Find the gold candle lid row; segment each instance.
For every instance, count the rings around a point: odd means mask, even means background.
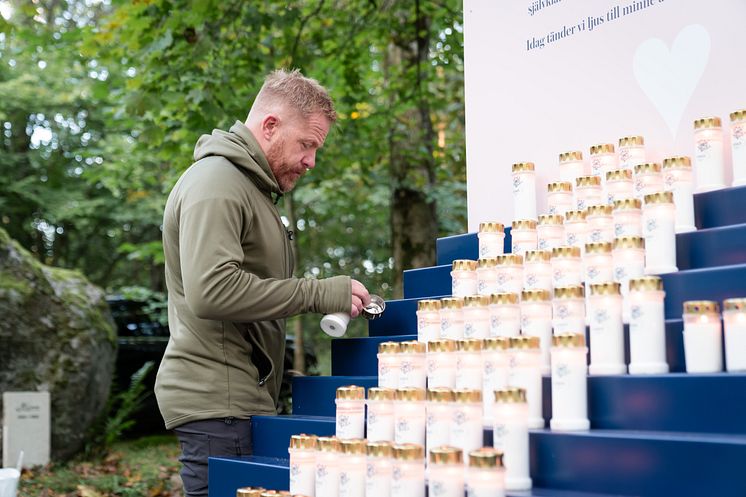
[[[614,144],[607,143],[605,144],[600,144],[594,145],[590,147],[590,151],[591,155],[594,155],[604,153],[614,153],[615,149]]]
[[[549,250],[529,250],[524,253],[525,261],[526,263],[533,262],[549,262],[551,258],[552,252]]]
[[[483,233],[486,232],[495,232],[504,233],[504,224],[497,222],[482,222],[479,226],[479,232]]]
[[[426,353],[426,343],[414,340],[410,341],[404,341],[400,342],[400,353]]]
[[[584,298],[585,294],[584,285],[569,285],[571,286],[557,287],[554,290],[554,299],[563,299]]]
[[[384,354],[388,354],[397,353],[400,351],[400,343],[393,341],[383,342],[379,343],[378,349],[378,353]]]
[[[452,261],[452,270],[455,271],[463,270],[466,271],[472,271],[476,270],[477,265],[477,261],[471,260],[461,259]]]
[[[575,221],[584,221],[586,218],[586,211],[582,210],[569,210],[571,211],[566,211],[565,216],[565,223]]]
[[[395,396],[395,389],[382,387],[372,387],[368,389],[368,400],[379,401],[389,401],[394,400]]]
[[[306,449],[315,450],[317,446],[317,436],[315,435],[301,434],[291,435],[290,444],[290,448],[295,449]]]
[[[591,291],[591,295],[620,295],[620,283],[616,282],[603,282],[605,283],[591,284],[590,287]]]
[[[547,190],[549,193],[560,192],[572,192],[572,183],[568,182],[552,182],[547,185]]]
[[[552,345],[555,347],[561,347],[565,348],[576,347],[585,347],[586,343],[585,339],[585,335],[582,333],[561,333],[552,337]]]
[[[591,243],[585,243],[585,254],[610,254],[612,251],[612,242],[595,242]]]
[[[690,157],[684,156],[673,157],[665,158],[662,163],[662,169],[677,168],[682,168],[691,169],[691,161]]]
[[[742,311],[746,310],[746,298],[730,298],[723,301],[723,307],[725,311]]]
[[[564,220],[563,216],[558,214],[546,214],[538,216],[538,225],[562,225]]]
[[[512,164],[512,172],[516,172],[533,171],[535,170],[535,164],[532,162],[522,162],[520,163],[516,163]]]
[[[353,385],[342,386],[336,389],[336,399],[353,400],[364,400],[365,396],[365,391],[364,387]]]
[[[619,170],[614,170],[606,172],[606,181],[632,180],[632,171],[628,169],[617,169]]]
[[[713,128],[717,128],[721,127],[721,119],[718,117],[706,117],[704,118],[696,119],[694,122],[694,129]]]
[[[613,210],[641,209],[642,204],[640,200],[636,198],[627,198],[625,199],[619,199],[614,201],[613,206]]]
[[[536,289],[532,290],[523,290],[521,294],[521,302],[547,302],[551,300],[551,296],[549,291],[544,289]]]
[[[514,220],[512,223],[512,230],[535,230],[537,225],[537,221],[532,219],[522,219],[518,220]]]
[[[330,436],[328,437],[317,437],[317,447],[320,452],[339,452],[339,440],[334,436]]]
[[[656,163],[641,163],[643,164],[638,164],[634,166],[634,170],[635,174],[654,173],[661,173],[661,168],[660,164]]]
[[[500,451],[493,448],[485,447],[469,452],[469,466],[473,468],[499,468],[503,467],[503,452]]]
[[[457,345],[455,340],[447,339],[439,339],[430,341],[427,345],[428,352],[452,352],[457,349]]]
[[[512,387],[496,390],[494,392],[494,398],[495,402],[506,403],[526,403],[526,390],[523,388],[518,388]]]
[[[437,464],[463,464],[463,454],[461,449],[449,446],[441,446],[429,450],[429,455],[430,463]]]
[[[399,460],[415,460],[422,461],[424,457],[424,448],[422,445],[407,443],[409,444],[399,444],[393,446],[393,458]]]
[[[580,258],[580,247],[572,246],[560,246],[552,248],[552,258]]]
[[[392,456],[393,450],[393,443],[386,441],[367,441],[367,455],[374,457],[384,457],[388,458]]]
[[[644,145],[644,136],[626,136],[628,137],[623,137],[619,139],[619,147],[630,146],[640,146]]]
[[[586,218],[593,216],[611,216],[612,212],[612,205],[602,205],[592,205],[586,208]]]
[[[592,175],[590,176],[580,176],[576,178],[576,187],[598,186],[602,185],[601,184],[601,178],[598,176]]]
[[[700,300],[698,301],[685,301],[683,304],[683,310],[684,314],[697,314],[716,313],[720,312],[719,304],[716,301]]]
[[[613,244],[613,250],[634,248],[637,249],[644,249],[645,245],[644,237],[633,236],[615,237]]]
[[[364,439],[343,439],[339,441],[340,447],[340,452],[344,454],[358,454],[365,455],[367,452],[367,441]]]
[[[663,291],[663,283],[661,278],[656,276],[645,276],[643,277],[631,278],[629,281],[629,291]]]
[[[488,306],[490,303],[490,299],[489,295],[470,295],[465,297],[464,302],[465,307],[475,307]]]
[[[539,349],[540,345],[540,341],[539,337],[533,336],[518,336],[516,337],[510,337],[510,347],[513,349]]]
[[[456,340],[457,346],[458,351],[481,351],[483,347],[483,340],[476,338],[465,338]]]
[[[442,387],[427,389],[427,401],[436,402],[453,402],[455,398],[453,390],[448,388]]]
[[[583,159],[583,155],[581,151],[570,151],[568,152],[564,152],[559,154],[559,161],[562,162],[577,161]]]
[[[478,259],[478,268],[492,268],[498,266],[496,257],[488,257],[486,258],[482,258]]]
[[[495,257],[498,266],[509,265],[523,265],[523,256],[519,254],[514,254],[502,254]]]
[[[423,310],[428,311],[433,311],[441,309],[441,301],[434,299],[425,299],[423,300],[419,300],[417,304],[417,310],[419,311]]]
[[[673,203],[673,192],[669,191],[660,192],[649,194],[644,196],[644,202],[646,205],[653,204],[660,204]]]
[[[500,336],[498,337],[491,337],[484,339],[483,350],[507,350],[510,346],[510,341],[509,337],[504,337]]]
[[[519,300],[519,294],[515,293],[499,293],[495,294],[490,294],[491,304],[504,305],[513,305],[518,304]]]
[[[482,391],[478,389],[456,389],[453,391],[455,402],[463,403],[476,402],[482,402]]]
[[[396,389],[395,400],[402,401],[424,401],[426,398],[426,393],[425,389],[410,387],[405,388],[400,388]]]
[[[746,119],[746,109],[742,109],[742,110],[735,111],[731,113],[730,114],[730,120],[733,121],[737,121]]]
[[[462,309],[464,305],[464,299],[461,297],[447,297],[442,299],[441,300],[441,309]]]

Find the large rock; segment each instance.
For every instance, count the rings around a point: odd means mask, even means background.
[[[116,352],[116,333],[102,290],[90,283],[78,272],[44,266],[0,228],[0,391],[49,391],[51,399],[52,434],[52,459],[65,460],[82,449],[89,427],[106,406],[114,367]]]

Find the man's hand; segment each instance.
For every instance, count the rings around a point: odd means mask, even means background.
[[[358,317],[361,313],[364,307],[370,303],[370,294],[363,284],[354,279],[351,279],[351,310],[350,314],[352,318]]]

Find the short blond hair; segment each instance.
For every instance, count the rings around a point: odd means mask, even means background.
[[[259,109],[266,112],[271,110],[278,106],[285,105],[307,117],[315,113],[322,113],[332,124],[336,121],[337,115],[333,102],[327,91],[317,80],[303,76],[297,68],[291,71],[280,69],[272,72],[267,76],[262,87],[256,97],[251,110]]]

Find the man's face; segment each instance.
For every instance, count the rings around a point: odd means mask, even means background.
[[[282,191],[287,192],[291,190],[306,171],[315,167],[316,152],[323,144],[328,133],[330,125],[326,117],[321,114],[313,114],[308,117],[298,117],[284,121],[278,128],[270,143],[267,153],[267,160]]]

